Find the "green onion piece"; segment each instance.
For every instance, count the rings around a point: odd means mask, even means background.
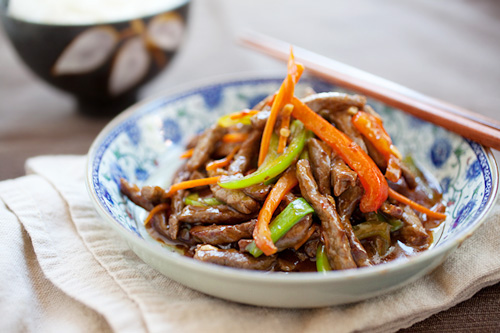
[[[219,200],[213,197],[211,197],[209,198],[200,199],[208,206],[213,206],[223,204]]]
[[[331,271],[331,267],[327,257],[324,244],[320,244],[317,249],[316,259],[316,263],[317,271],[320,272],[324,272]]]
[[[200,198],[198,194],[199,193],[192,193],[187,196],[184,200],[184,201],[186,205],[201,206],[205,207],[206,206],[213,206],[223,204],[217,199],[212,197],[206,198]]]
[[[290,144],[282,154],[273,159],[266,157],[266,159],[259,169],[253,173],[242,178],[232,179],[229,177],[223,177],[219,185],[224,188],[233,189],[239,189],[248,187],[260,183],[262,183],[279,175],[289,167],[296,159],[302,151],[306,142],[308,132],[300,121],[296,120],[291,124],[291,129],[292,135]]]
[[[394,232],[402,228],[403,224],[403,222],[399,219],[398,219],[387,217],[382,214],[378,212],[372,212],[365,214],[366,220],[366,221],[385,222],[390,224],[391,225],[390,232]]]
[[[186,205],[201,206],[205,206],[205,204],[201,202],[200,203],[200,199],[198,193],[192,193],[185,197],[184,201]]]
[[[271,240],[275,243],[284,235],[297,223],[306,215],[314,212],[313,208],[308,204],[306,200],[302,198],[298,198],[289,204],[287,206],[269,225],[271,234]],[[256,246],[255,242],[253,242],[247,246],[246,250],[251,253],[254,257],[258,257],[264,253]]]
[[[388,222],[391,225],[390,232],[394,232],[402,228],[403,226],[403,221],[402,221],[399,219],[388,219],[387,223]]]
[[[357,238],[361,240],[372,237],[380,237],[384,241],[384,245],[385,249],[383,252],[384,253],[387,251],[391,243],[390,234],[391,225],[385,222],[379,221],[367,221],[354,226],[353,227],[354,233]]]

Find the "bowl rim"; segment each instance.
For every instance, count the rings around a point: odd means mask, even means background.
[[[179,9],[182,7],[190,4],[191,0],[178,0],[178,2],[166,6],[162,9],[151,13],[140,15],[142,16],[136,16],[123,19],[106,20],[102,21],[97,21],[90,23],[82,23],[74,24],[51,22],[39,22],[25,19],[10,15],[8,12],[8,9],[10,0],[0,0],[0,14],[6,18],[26,24],[30,24],[35,26],[44,27],[73,28],[87,28],[95,26],[99,26],[120,24],[124,24],[134,20],[141,19],[148,19],[155,16],[160,14],[165,13]]]
[[[476,218],[476,222],[463,230],[440,246],[431,248],[416,255],[407,258],[369,267],[347,270],[332,271],[323,273],[313,272],[288,273],[280,272],[255,271],[222,266],[214,264],[197,261],[183,255],[164,249],[161,245],[146,241],[138,237],[129,230],[125,230],[118,221],[114,219],[97,197],[93,182],[93,165],[96,152],[109,133],[116,127],[131,117],[135,116],[139,117],[148,113],[147,106],[164,99],[171,99],[184,96],[199,90],[215,85],[269,79],[282,80],[282,75],[268,72],[239,72],[214,76],[185,83],[173,88],[164,90],[129,107],[113,119],[103,128],[90,147],[87,155],[86,174],[86,186],[95,208],[101,217],[123,237],[130,242],[151,253],[156,253],[164,259],[184,268],[204,274],[208,274],[225,279],[231,278],[243,281],[289,284],[304,283],[329,283],[346,279],[364,279],[390,272],[396,273],[437,257],[445,255],[473,234],[491,212],[497,197],[499,182],[498,174],[499,170],[495,157],[490,148],[480,145],[484,151],[491,170],[491,194],[484,206],[483,212]],[[313,80],[318,79],[313,76],[307,76]]]

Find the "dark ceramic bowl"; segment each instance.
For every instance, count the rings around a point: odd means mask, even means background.
[[[81,111],[89,113],[112,113],[120,111],[126,106],[135,102],[137,92],[140,87],[155,76],[168,65],[182,41],[186,25],[189,6],[188,0],[154,15],[128,20],[97,24],[75,25],[42,24],[25,21],[9,16],[7,10],[10,0],[0,0],[0,17],[6,32],[18,54],[29,68],[45,81],[56,87],[75,95],[79,102]]]

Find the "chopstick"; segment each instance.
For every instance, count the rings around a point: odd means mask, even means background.
[[[342,87],[357,91],[426,121],[430,122],[489,147],[500,150],[500,121],[495,120],[440,100],[432,98],[390,81],[296,46],[293,47],[296,60],[304,64],[307,70],[319,77]],[[288,59],[290,44],[255,32],[247,32],[240,36],[239,40],[243,45],[285,61]]]

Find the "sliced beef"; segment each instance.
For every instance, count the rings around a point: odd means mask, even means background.
[[[241,144],[238,142],[232,142],[224,143],[220,142],[212,154],[213,159],[220,159],[224,158],[230,154],[231,154],[234,149]]]
[[[275,244],[279,252],[289,248],[295,247],[298,244],[306,237],[312,224],[312,215],[308,214],[297,223],[281,238]]]
[[[247,238],[252,237],[253,230],[257,221],[255,219],[244,223],[232,225],[221,225],[199,226],[195,226],[190,229],[190,234],[198,241],[202,243],[213,244],[211,245],[225,244],[239,241],[243,238]]]
[[[430,237],[427,233],[420,219],[415,213],[411,207],[405,206],[403,209],[403,214],[402,218],[404,223],[401,229],[401,233],[406,243],[413,246],[429,246]]]
[[[372,265],[367,252],[359,240],[355,235],[351,223],[350,219],[355,209],[358,205],[364,192],[364,191],[360,184],[357,184],[349,188],[338,197],[338,206],[337,210],[349,240],[352,255],[358,267],[364,267]]]
[[[254,129],[263,130],[267,122],[268,117],[269,119],[270,112],[268,111],[262,111],[258,113],[251,117],[251,123]]]
[[[255,270],[267,270],[272,267],[276,260],[275,256],[268,257],[264,255],[256,258],[251,255],[240,252],[234,249],[222,249],[209,245],[199,245],[195,251],[194,259],[215,264],[237,268]]]
[[[387,162],[385,158],[375,147],[369,140],[365,139],[365,146],[366,144],[368,154],[379,168],[383,171],[385,171],[387,167]]]
[[[319,190],[321,194],[326,195],[331,194],[331,188],[330,184],[331,174],[331,166],[330,157],[331,151],[330,147],[325,144],[319,140],[312,138],[308,140],[308,149],[310,160],[311,161],[313,174],[318,184]]]
[[[243,143],[237,154],[235,155],[233,160],[228,169],[230,174],[243,173],[249,170],[252,161],[258,153],[260,145],[260,141],[262,134],[262,130],[258,129],[253,129],[250,133],[248,137]]]
[[[402,175],[405,180],[406,184],[407,184],[408,188],[412,190],[416,188],[418,184],[416,179],[416,175],[408,168],[408,166],[403,163],[401,163],[400,168],[401,166]]]
[[[366,102],[366,98],[364,96],[356,95],[351,95],[343,93],[335,92],[325,92],[308,96],[302,100],[305,104],[309,106],[313,111],[318,112],[322,110],[328,110],[330,115],[332,115],[337,112],[343,111],[351,107],[356,107],[362,110]],[[327,120],[331,120],[327,118]]]
[[[125,195],[135,204],[149,211],[153,209],[157,205],[161,203],[168,201],[164,196],[165,192],[163,189],[157,186],[145,186],[140,189],[137,185],[129,183],[126,179],[122,178],[120,180],[120,186],[121,192]]]
[[[214,151],[217,143],[221,140],[225,132],[224,128],[215,124],[205,131],[203,135],[198,141],[194,149],[193,154],[189,160],[186,165],[188,171],[193,171],[199,168],[204,165]]]
[[[354,126],[352,122],[352,115],[346,111],[340,112],[332,113],[330,117],[331,121],[335,124],[337,128],[346,134],[346,135],[363,149],[363,151],[367,152],[367,148],[364,139],[362,135]]]
[[[187,205],[182,210],[178,217],[178,221],[185,223],[217,224],[234,224],[248,221],[256,216],[256,214],[243,214],[237,211],[236,211],[225,205],[210,206],[206,207]]]
[[[171,239],[176,239],[178,235],[179,227],[180,225],[179,216],[184,206],[184,198],[186,191],[184,190],[178,190],[171,198],[171,213],[168,220],[168,231]],[[188,180],[192,174],[183,168],[181,168],[174,177],[173,184]]]
[[[380,211],[383,213],[396,219],[402,219],[403,217],[403,209],[400,207],[392,204],[387,201],[385,202],[384,202],[380,208]]]
[[[269,193],[272,187],[271,185],[266,185],[262,183],[260,184],[256,184],[242,189],[243,192],[254,199],[258,201],[264,201]]]
[[[333,188],[333,192],[335,196],[339,196],[350,187],[356,186],[357,180],[357,174],[344,162],[342,158],[334,153],[332,153],[331,172],[331,183]]]
[[[302,159],[297,164],[297,176],[302,195],[313,207],[315,211],[318,215],[321,221],[322,231],[322,236],[325,242],[326,250],[331,266],[335,269],[348,269],[357,267],[352,256],[348,239],[342,224],[335,208],[327,198],[319,193],[317,185],[313,178],[309,161]]]
[[[250,214],[255,212],[259,210],[260,204],[249,196],[242,192],[241,190],[227,189],[221,187],[217,184],[211,184],[210,188],[215,198],[233,208],[239,212],[243,214]],[[216,176],[218,173],[218,171],[212,170],[208,172],[209,176]]]

